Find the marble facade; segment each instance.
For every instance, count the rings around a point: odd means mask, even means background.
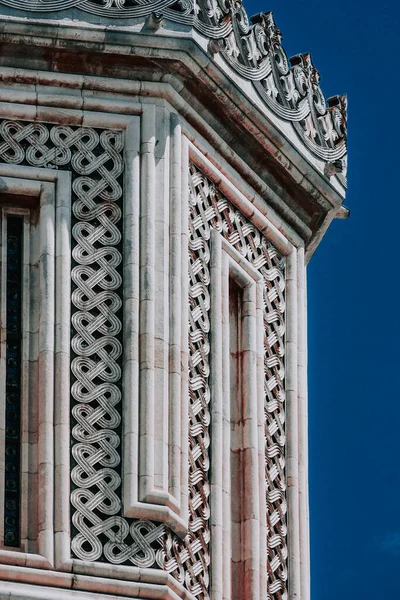
[[[248,18],[242,4],[205,0],[24,0],[0,0],[0,165],[1,253],[0,461],[0,598],[81,599],[141,598],[309,600],[309,563],[307,465],[307,396],[306,265],[333,218],[346,218],[346,97],[338,96],[325,101],[309,54],[287,58],[271,12]],[[10,215],[20,218],[23,241],[19,392],[18,459],[9,459],[10,332],[8,324],[10,242],[7,234]],[[17,485],[18,504],[10,504],[7,485]]]

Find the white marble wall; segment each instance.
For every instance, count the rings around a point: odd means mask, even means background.
[[[59,125],[68,138],[76,130],[117,131],[123,138],[124,173],[114,178],[123,189],[122,241],[113,245],[122,256],[122,286],[116,289],[122,301],[121,409],[122,425],[96,424],[97,431],[113,430],[120,438],[114,449],[120,458],[115,467],[107,467],[108,454],[94,471],[113,469],[122,483],[113,490],[120,502],[115,512],[106,514],[110,479],[105,475],[90,486],[71,484],[70,443],[79,443],[72,433],[70,384],[71,280],[71,204],[77,200],[77,176],[72,157],[84,152],[77,141],[70,143],[71,159],[59,164],[51,136],[42,143],[50,156],[16,164],[4,131],[0,129],[0,190],[36,198],[40,206],[39,226],[27,225],[27,234],[38,243],[26,264],[39,263],[39,286],[31,279],[29,295],[30,333],[29,389],[25,391],[23,430],[23,543],[20,550],[0,549],[1,598],[204,598],[220,599],[267,598],[267,584],[271,598],[308,598],[308,536],[307,491],[304,246],[300,238],[247,183],[244,174],[232,168],[224,157],[230,150],[220,139],[218,151],[186,121],[168,85],[159,84],[157,94],[139,99],[135,92],[118,97],[119,87],[115,80],[94,79],[95,93],[77,76],[55,75],[57,89],[39,79],[33,92],[30,73],[18,73],[18,87],[9,84],[13,102],[1,101],[1,117],[21,123],[17,144],[33,146],[32,137],[22,131],[29,123],[46,125],[48,131]],[[266,471],[266,442],[264,341],[265,279],[252,258],[210,220],[209,261],[206,266],[210,278],[209,372],[206,376],[210,392],[203,434],[209,437],[209,466],[198,473],[195,465],[202,432],[196,432],[192,415],[197,387],[189,375],[189,295],[197,294],[188,277],[190,234],[189,229],[189,160],[253,229],[286,266],[284,299],[287,326],[284,341],[286,444],[282,439],[282,473],[280,504],[287,498],[282,535],[268,541]],[[71,554],[71,539],[78,535],[71,523],[70,491],[79,489],[83,503],[102,493],[103,510],[99,523],[85,521],[102,547],[94,561],[79,557],[78,545]],[[229,323],[229,279],[240,289],[241,320],[239,348],[241,392],[235,395],[228,339],[236,336]],[[96,175],[82,167],[79,176],[87,186],[110,176],[100,169],[111,169],[105,162],[97,167]],[[288,557],[278,559],[267,543],[285,548],[288,543]],[[101,443],[88,438],[84,458]],[[103,548],[111,543],[118,557],[114,561]],[[200,498],[194,502],[188,491],[195,489]],[[276,578],[268,574],[268,567],[281,574]],[[80,87],[80,96],[68,91]],[[88,411],[98,406],[87,401]]]

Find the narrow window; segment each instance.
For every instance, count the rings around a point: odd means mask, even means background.
[[[20,547],[20,489],[21,417],[20,413],[21,401],[21,364],[22,342],[22,317],[21,313],[22,301],[23,223],[23,217],[8,214],[4,228],[6,232],[3,253],[5,257],[3,290],[5,288],[5,310],[2,315],[5,321],[2,325],[6,351],[5,360],[5,401],[4,466],[4,546]]]
[[[243,477],[244,473],[243,454],[243,425],[242,360],[241,352],[242,344],[242,334],[241,317],[243,301],[243,291],[230,277],[229,284],[229,349],[230,359],[229,364],[231,431],[231,504],[232,534],[234,542],[232,550],[232,598],[241,598],[244,590],[244,545],[242,524],[244,520],[243,507],[244,484]]]
[[[37,271],[38,257],[34,232],[37,227],[38,215],[34,200],[29,197],[14,197],[5,195],[0,198],[0,405],[0,547],[36,552],[36,547],[29,542],[29,531],[37,529],[37,474],[36,461],[37,431],[38,385],[37,356],[38,338],[35,328],[35,319],[31,320],[32,308],[38,314],[39,284],[32,272]]]

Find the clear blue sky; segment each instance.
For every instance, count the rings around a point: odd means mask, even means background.
[[[283,34],[283,44],[289,56],[310,51],[322,78],[321,85],[326,97],[347,92],[349,103],[349,184],[346,205],[352,210],[349,221],[335,221],[310,262],[308,273],[309,352],[309,419],[312,600],[400,600],[399,572],[400,568],[400,355],[398,342],[400,332],[399,277],[400,174],[398,98],[399,90],[400,3],[394,0],[372,2],[357,0],[344,2],[247,0],[246,5],[250,14],[271,9]]]

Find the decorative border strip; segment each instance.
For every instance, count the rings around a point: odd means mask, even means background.
[[[38,13],[47,13],[77,8],[85,12],[112,19],[145,19],[152,16],[157,30],[163,18],[176,23],[192,27],[209,39],[209,52],[214,55],[219,53],[233,70],[242,77],[252,82],[255,90],[267,107],[282,120],[291,122],[296,133],[313,154],[327,163],[327,175],[338,174],[343,185],[347,167],[346,155],[347,151],[346,142],[347,103],[346,96],[334,96],[326,101],[320,86],[320,76],[312,62],[310,54],[298,55],[289,60],[281,43],[282,35],[275,23],[271,12],[255,15],[250,20],[241,2],[230,3],[214,2],[210,0],[182,0],[178,3],[173,0],[84,0],[25,0],[23,10]],[[0,4],[21,10],[20,0],[0,0]]]

